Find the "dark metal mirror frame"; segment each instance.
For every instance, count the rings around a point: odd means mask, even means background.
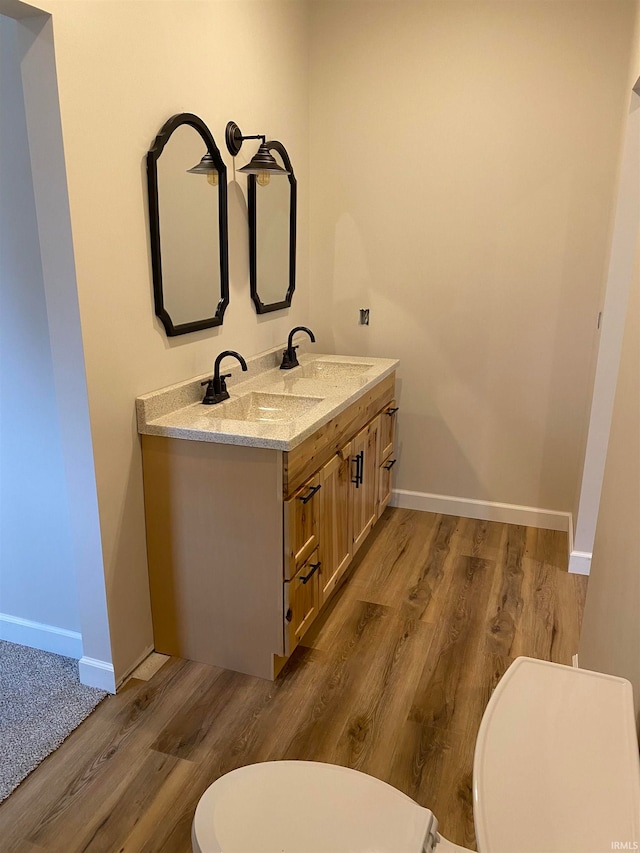
[[[262,314],[290,307],[295,286],[296,270],[296,230],[297,208],[297,182],[288,153],[282,143],[276,140],[265,142],[267,149],[277,151],[282,158],[286,169],[290,172],[288,178],[290,185],[290,229],[289,252],[289,286],[284,300],[272,303],[262,303],[258,293],[257,246],[257,217],[256,176],[251,173],[248,177],[248,211],[249,233],[250,275],[251,296],[258,314]],[[281,176],[273,180],[284,180]]]
[[[195,114],[184,113],[173,116],[163,125],[147,155],[147,166],[150,237],[155,309],[156,316],[161,320],[168,336],[176,336],[222,325],[224,313],[229,303],[228,229],[227,218],[227,190],[226,167],[219,150],[210,131],[204,122]],[[214,316],[200,320],[174,325],[164,305],[161,253],[157,168],[157,161],[175,129],[185,124],[191,126],[200,134],[214,162],[219,174],[218,189],[218,204],[220,283],[221,297]]]

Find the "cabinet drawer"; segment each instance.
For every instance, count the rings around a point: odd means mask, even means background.
[[[320,565],[317,549],[293,579],[284,582],[285,648],[285,654],[290,655],[302,638],[318,614],[319,606],[319,575]]]
[[[284,506],[284,536],[285,548],[284,575],[285,579],[291,579],[318,546],[319,514],[320,498],[318,494],[321,487],[319,475],[315,475],[304,484]]]
[[[379,467],[378,482],[378,496],[377,517],[379,518],[390,501],[392,490],[393,469],[396,462],[395,458],[392,456]]]
[[[380,453],[379,460],[381,465],[393,451],[395,435],[396,419],[398,408],[394,399],[381,413],[380,438]]]

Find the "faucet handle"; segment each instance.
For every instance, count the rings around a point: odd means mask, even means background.
[[[206,380],[200,382],[201,386],[207,386],[204,398],[203,397],[202,403],[206,405],[212,405],[215,401],[215,395],[214,382],[213,378]]]
[[[282,363],[279,368],[283,370],[290,369],[299,365],[295,351],[299,347],[296,345],[287,348],[283,353]]]

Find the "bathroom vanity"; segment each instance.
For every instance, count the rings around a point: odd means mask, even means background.
[[[248,374],[234,369],[228,383],[231,399],[214,406],[202,406],[202,377],[137,398],[138,429],[142,436],[147,542],[155,650],[273,680],[338,586],[349,565],[390,500],[395,426],[395,359],[303,355],[294,371],[278,370],[281,347],[250,360]]]

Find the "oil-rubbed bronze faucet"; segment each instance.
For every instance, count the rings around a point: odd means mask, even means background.
[[[219,354],[216,359],[214,365],[214,375],[212,379],[204,381],[200,384],[208,386],[207,387],[202,403],[206,405],[211,405],[219,403],[229,398],[229,393],[226,387],[226,379],[232,374],[226,374],[220,375],[220,364],[223,358],[227,356],[231,356],[237,359],[241,366],[243,371],[247,371],[247,365],[245,360],[240,354],[235,351],[226,350]]]
[[[280,367],[281,370],[287,370],[295,367],[299,365],[299,364],[295,350],[299,347],[293,345],[293,335],[299,331],[303,331],[307,333],[314,344],[315,342],[315,337],[313,333],[308,327],[298,326],[291,330],[288,337],[287,349],[283,353],[283,358]]]

